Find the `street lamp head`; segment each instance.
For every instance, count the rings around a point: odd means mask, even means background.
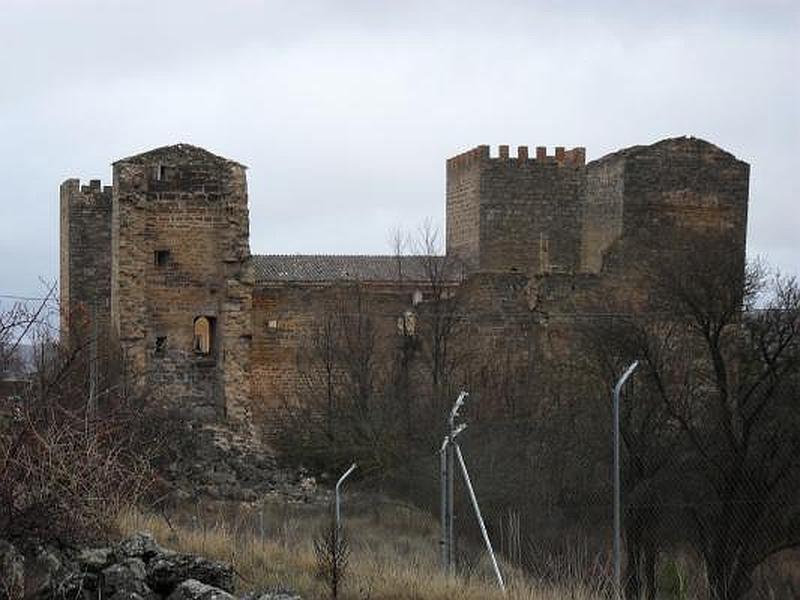
[[[450,414],[450,420],[451,426],[468,396],[468,392],[462,390],[459,394],[454,404]]]
[[[635,360],[634,362],[629,365],[629,366],[620,378],[614,388],[614,392],[615,396],[618,396],[622,387],[634,371],[639,365],[639,360]]]

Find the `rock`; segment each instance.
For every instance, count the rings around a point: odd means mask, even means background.
[[[209,560],[198,556],[174,554],[155,557],[147,566],[147,582],[152,589],[164,595],[169,594],[184,580],[192,579],[211,586],[232,592],[234,572],[230,566],[220,562]]]
[[[4,593],[10,598],[22,597],[24,592],[25,582],[25,559],[15,546],[3,540],[0,540],[0,575],[4,589]]]
[[[161,555],[167,552],[159,546],[151,535],[143,532],[139,532],[116,545],[113,550],[117,557],[130,558],[140,558],[147,561],[156,556]]]
[[[122,562],[111,565],[102,571],[102,586],[103,596],[113,597],[118,600],[131,599],[138,597],[145,599],[155,599],[156,596],[146,583],[146,573],[144,561],[140,558],[126,558]]]
[[[65,600],[94,600],[98,597],[99,579],[99,574],[91,573],[87,573],[79,570],[71,572],[60,584],[58,589],[57,598]]]
[[[236,600],[233,596],[225,591],[215,587],[203,583],[194,579],[187,579],[177,586],[173,592],[168,596],[168,600]]]
[[[86,570],[92,572],[99,572],[111,565],[114,559],[114,551],[110,548],[85,548],[80,551],[77,556],[78,563]]]
[[[29,557],[25,562],[25,598],[50,598],[56,595],[62,581],[67,579],[68,575],[60,557],[53,551],[43,546],[36,546]]]

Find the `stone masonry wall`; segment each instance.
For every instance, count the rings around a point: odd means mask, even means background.
[[[421,286],[418,282],[256,281],[248,269],[249,225],[245,168],[192,146],[180,145],[156,150],[115,163],[113,194],[97,182],[81,187],[76,179],[62,184],[61,292],[65,307],[81,302],[97,303],[100,317],[109,320],[123,351],[131,386],[199,419],[251,422],[257,413],[296,399],[303,385],[302,355],[326,315],[366,313],[373,319],[388,348],[398,336],[397,320],[408,310],[417,310],[412,299]],[[532,372],[541,353],[569,354],[585,325],[610,316],[648,310],[654,306],[652,274],[665,260],[690,260],[694,242],[719,235],[744,265],[749,166],[709,143],[692,138],[674,138],[651,145],[628,148],[585,165],[585,150],[557,148],[552,157],[541,147],[532,158],[523,145],[512,158],[504,145],[494,159],[488,146],[480,146],[447,161],[447,253],[467,265],[467,279],[447,292],[457,292],[459,316],[470,324],[466,343],[477,352],[476,367],[467,377],[481,377],[486,364],[512,359],[523,371]],[[215,347],[208,357],[193,351],[193,320],[201,315],[213,319]],[[157,251],[169,252],[165,260],[157,259]]]
[[[248,293],[242,291],[239,280],[245,259],[249,256],[247,195],[244,167],[193,147],[180,145],[119,161],[114,166],[114,291],[112,303],[113,317],[134,390],[147,390],[158,402],[181,409],[198,419],[215,419],[226,415],[228,395],[239,405],[249,394],[248,381],[240,372],[248,368],[243,356],[247,354],[249,321],[241,316],[249,311]],[[194,320],[199,317],[211,319],[213,346],[208,356],[194,351]]]
[[[355,318],[359,315],[368,316],[373,326],[381,347],[386,348],[386,340],[391,342],[399,337],[398,320],[408,310],[413,309],[412,297],[416,290],[426,290],[425,286],[410,282],[384,283],[337,284],[278,283],[256,287],[253,294],[252,321],[252,351],[250,359],[252,383],[252,400],[260,409],[271,410],[295,401],[303,394],[307,385],[307,377],[315,375],[307,370],[309,365],[321,364],[312,357],[314,341],[318,341],[319,330],[327,318]]]
[[[624,195],[624,158],[615,156],[604,160],[590,162],[586,169],[586,196],[581,217],[581,253],[580,272],[598,273],[602,268],[605,255],[622,234],[622,219]]]
[[[589,164],[589,173],[613,172],[624,181],[606,186],[604,191],[588,201],[611,207],[614,221],[621,215],[620,232],[616,242],[608,243],[612,236],[604,239],[599,284],[604,290],[606,312],[635,312],[652,309],[656,302],[653,276],[667,265],[691,264],[700,244],[712,240],[723,241],[727,252],[738,260],[744,269],[749,175],[749,165],[711,144],[692,138],[673,138],[653,145],[632,147]],[[623,202],[619,207],[619,194]]]
[[[110,186],[102,187],[100,180],[93,180],[87,185],[81,185],[79,179],[68,179],[60,186],[60,283],[61,325],[64,338],[71,345],[87,343],[91,335],[97,334],[100,356],[106,353],[110,322],[111,266],[111,232],[112,192]],[[92,325],[92,317],[96,318],[96,324]]]
[[[448,250],[466,261],[471,268],[483,271],[512,271],[525,273],[556,272],[573,272],[578,268],[580,240],[579,218],[584,191],[584,173],[585,149],[579,148],[567,151],[559,146],[551,157],[542,146],[537,148],[536,157],[529,157],[527,146],[519,146],[516,157],[510,157],[508,146],[500,146],[498,158],[491,158],[489,146],[480,146],[448,161],[448,216]]]

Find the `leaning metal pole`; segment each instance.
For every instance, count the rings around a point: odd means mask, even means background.
[[[482,535],[492,562],[492,565],[501,591],[505,593],[505,586],[485,525],[471,481],[458,443],[454,442],[453,444],[462,472],[475,512]]]
[[[621,493],[620,470],[620,430],[619,417],[620,393],[624,384],[640,363],[637,359],[627,369],[617,382],[613,390],[613,456],[614,498],[614,528],[613,551],[615,592],[617,600],[621,599]]]
[[[353,463],[349,468],[339,479],[335,487],[335,520],[337,535],[341,528],[341,520],[340,507],[341,503],[340,494],[340,489],[343,482],[356,468],[356,463]]]

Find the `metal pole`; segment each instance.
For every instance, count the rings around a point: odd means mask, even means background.
[[[353,463],[350,467],[339,479],[335,487],[335,516],[337,535],[341,527],[340,502],[340,488],[345,479],[356,469],[356,463]]]
[[[494,571],[501,591],[505,593],[505,587],[503,579],[483,520],[478,503],[459,445],[454,441],[455,452],[458,458],[464,478],[475,512],[482,535],[491,559]]]
[[[454,575],[456,566],[456,556],[454,530],[454,461],[453,446],[451,442],[446,449],[446,469],[447,475],[446,486],[447,508],[447,538],[448,560],[448,572]]]
[[[613,443],[614,509],[614,533],[613,548],[614,570],[615,592],[617,599],[621,599],[621,493],[620,470],[620,433],[619,414],[620,396],[621,388],[640,363],[637,359],[627,369],[617,382],[613,390]]]
[[[455,573],[456,563],[456,551],[454,531],[454,480],[455,466],[454,441],[455,437],[462,428],[457,428],[455,422],[460,410],[468,396],[467,392],[462,390],[459,394],[450,412],[448,423],[448,444],[446,449],[447,463],[447,512],[448,516],[447,521],[447,545],[449,556],[448,570],[452,573]]]
[[[440,539],[442,566],[443,570],[447,573],[450,563],[450,556],[448,544],[448,509],[449,505],[447,492],[448,488],[447,483],[447,478],[448,474],[447,467],[447,450],[449,439],[449,433],[444,439],[440,451],[440,492],[441,496],[440,517],[441,538]]]

